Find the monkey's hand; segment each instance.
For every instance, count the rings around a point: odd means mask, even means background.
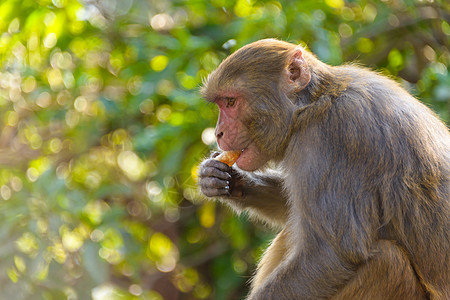
[[[217,198],[239,212],[246,209],[256,212],[260,219],[264,220],[268,223],[277,226],[284,224],[287,216],[287,197],[285,197],[282,187],[282,179],[275,173],[250,173],[239,170],[229,166],[217,160],[211,158],[204,160],[200,166],[198,183],[201,191],[205,196]]]
[[[226,164],[214,159],[207,159],[200,165],[199,176],[199,186],[202,193],[208,197],[231,197],[238,198],[243,196],[244,185],[243,175],[239,174],[236,170]]]

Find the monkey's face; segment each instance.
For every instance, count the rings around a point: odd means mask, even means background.
[[[288,142],[294,108],[293,96],[306,87],[310,80],[310,73],[302,53],[302,49],[288,43],[274,40],[263,40],[244,47],[234,53],[222,62],[216,70],[209,75],[201,91],[205,99],[218,105],[220,111],[216,131],[216,135],[219,146],[224,150],[242,150],[242,154],[236,163],[243,170],[252,171],[262,167],[270,159],[282,159]]]
[[[235,150],[241,150],[242,152],[240,156],[236,162],[237,166],[243,170],[249,171],[253,171],[264,165],[270,158],[267,154],[264,154],[254,141],[245,123],[247,113],[249,109],[249,105],[242,96],[236,93],[228,93],[223,96],[216,98],[215,102],[219,108],[219,116],[215,132],[218,144],[220,148],[226,151]]]

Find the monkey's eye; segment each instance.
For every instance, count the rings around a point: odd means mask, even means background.
[[[234,106],[236,101],[236,98],[231,97],[227,97],[225,98],[226,102],[226,106],[227,108],[230,107]]]

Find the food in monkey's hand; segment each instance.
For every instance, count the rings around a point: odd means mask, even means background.
[[[237,160],[241,154],[242,152],[241,150],[238,150],[234,151],[225,151],[220,154],[216,157],[213,159],[218,160],[228,165],[228,166],[232,166]]]

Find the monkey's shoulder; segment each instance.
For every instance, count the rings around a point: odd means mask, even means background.
[[[350,114],[364,115],[364,117],[373,117],[377,119],[380,117],[389,121],[398,123],[411,122],[426,122],[441,123],[435,113],[413,96],[394,79],[371,70],[353,65],[346,65],[338,68],[338,73],[342,78],[346,78],[346,89],[337,97],[336,106],[340,107]]]

